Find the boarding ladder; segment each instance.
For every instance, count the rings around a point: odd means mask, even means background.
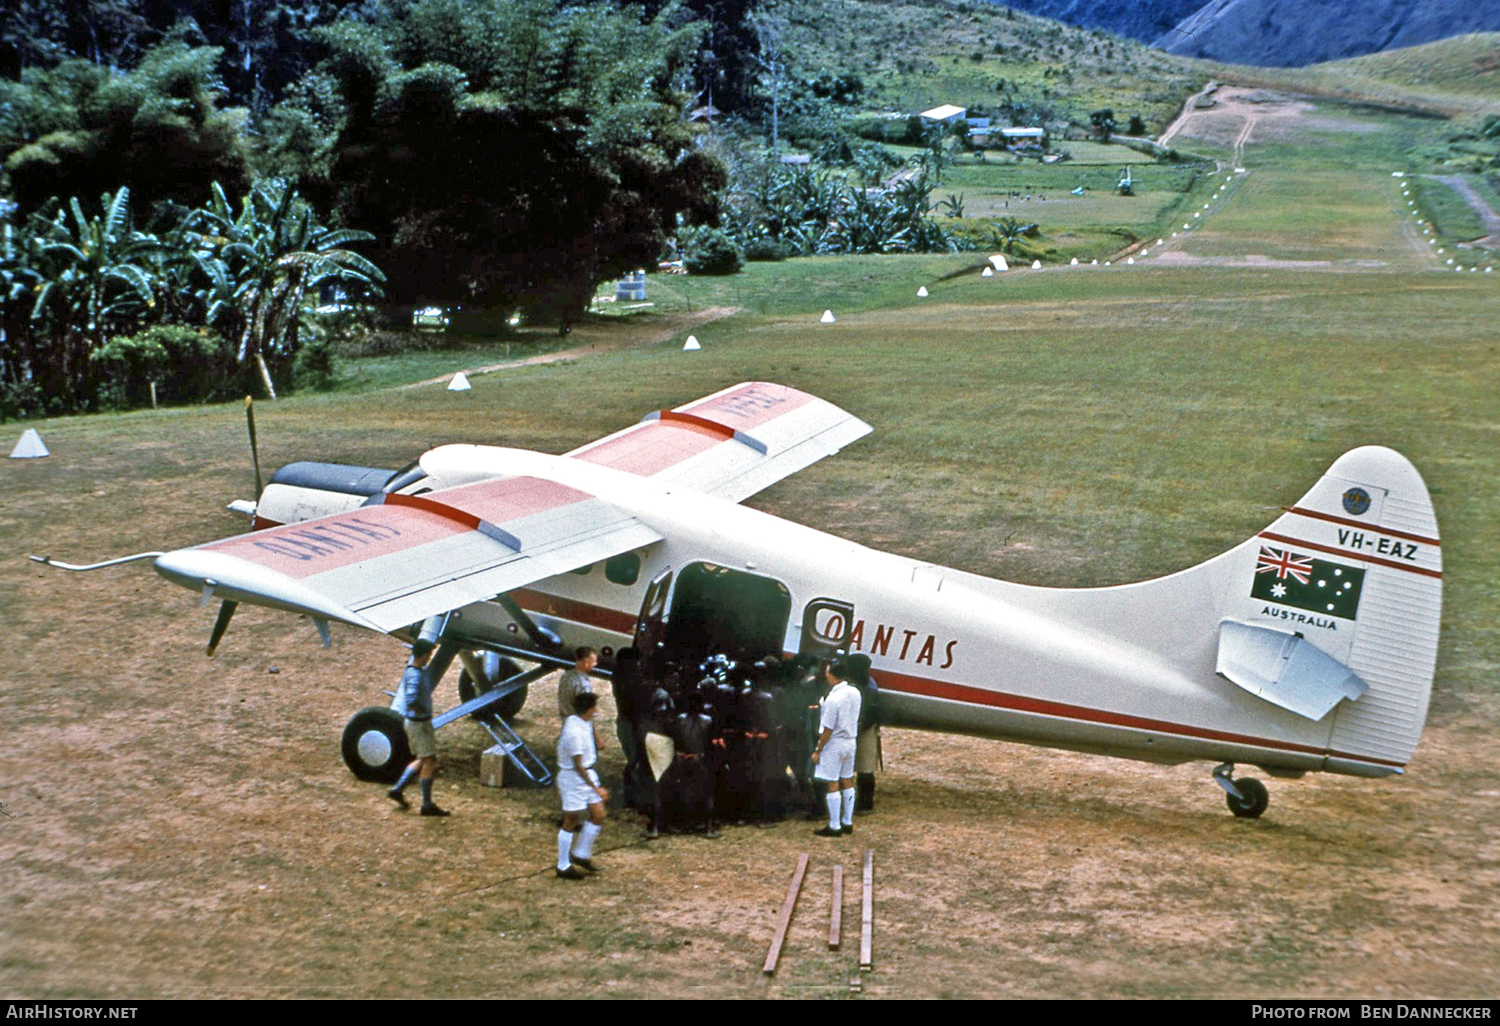
[[[491,736],[513,766],[535,785],[546,786],[552,784],[553,776],[546,764],[532,751],[503,719],[497,716],[492,720],[476,720]],[[437,729],[456,720],[483,710],[497,703],[515,691],[553,671],[554,667],[544,664],[501,681],[493,688],[433,718],[433,728]]]

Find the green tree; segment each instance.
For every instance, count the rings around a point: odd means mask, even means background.
[[[243,140],[244,110],[219,110],[215,68],[222,51],[171,44],[148,50],[138,67],[126,75],[70,60],[51,70],[27,75],[22,82],[0,85],[0,111],[14,110],[0,120],[0,144],[6,147],[5,168],[22,211],[34,210],[53,195],[96,195],[124,184],[132,189],[136,205],[145,207],[167,198],[192,206],[207,200],[209,183],[221,180],[241,189],[248,183],[248,151]]]
[[[338,283],[354,291],[375,293],[386,278],[369,259],[347,247],[352,243],[373,241],[372,234],[354,229],[328,227],[318,223],[310,206],[291,187],[275,184],[259,184],[245,196],[236,212],[221,187],[214,183],[209,205],[193,214],[189,223],[203,245],[211,251],[216,264],[209,270],[212,284],[204,297],[209,303],[205,319],[223,329],[236,348],[236,360],[242,365],[255,365],[268,395],[274,399],[276,392],[268,357],[288,374],[298,350],[298,322],[305,295],[326,283]]]
[[[1101,141],[1108,142],[1118,127],[1113,109],[1105,109],[1093,111],[1090,115],[1090,120],[1094,131]]]
[[[30,317],[36,291],[42,276],[35,264],[34,237],[8,224],[0,224],[0,420],[33,412],[39,408],[39,393],[31,374],[34,353]]]
[[[989,238],[992,244],[1006,253],[1014,253],[1024,248],[1024,239],[1038,230],[1036,224],[1023,224],[1014,218],[1007,217],[990,226]]]
[[[156,304],[145,261],[163,248],[156,237],[134,230],[130,216],[130,190],[123,188],[101,197],[101,214],[88,217],[76,197],[50,217],[40,214],[32,217],[38,285],[30,320],[34,330],[46,337],[46,358],[31,368],[47,394],[85,405],[93,396],[93,371],[89,357],[112,333],[133,328]]]
[[[699,224],[717,216],[716,193],[726,180],[716,162],[697,151],[680,114],[685,97],[674,88],[689,66],[700,28],[678,24],[675,7],[645,19],[639,11],[592,7],[587,18],[553,0],[418,1],[379,26],[340,22],[322,33],[331,54],[321,69],[336,83],[345,110],[321,189],[342,220],[377,235],[376,261],[391,271],[390,294],[401,302],[469,302],[522,307],[569,322],[582,312],[599,280],[654,262],[680,220]]]

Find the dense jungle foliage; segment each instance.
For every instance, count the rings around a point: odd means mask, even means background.
[[[0,17],[0,416],[142,403],[144,375],[169,399],[208,398],[248,382],[264,393],[298,384],[297,366],[327,368],[327,352],[299,355],[318,335],[306,313],[320,290],[358,303],[379,298],[394,313],[432,304],[514,311],[568,328],[603,281],[676,253],[696,268],[733,271],[742,261],[819,253],[932,252],[970,244],[939,216],[932,195],[962,141],[879,111],[922,109],[936,95],[985,96],[996,117],[1082,124],[1102,85],[1150,69],[1159,79],[1138,104],[1156,122],[1194,85],[1189,76],[1153,65],[1134,44],[1042,22],[970,0],[907,0],[852,9],[841,0],[438,0],[10,0]],[[1057,88],[1089,61],[1094,84],[1071,99]],[[930,34],[938,51],[974,48],[939,67],[916,44]],[[812,154],[812,165],[786,166],[779,158],[792,147]],[[178,363],[218,368],[211,374],[167,372]]]

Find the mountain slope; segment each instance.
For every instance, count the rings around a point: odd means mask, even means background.
[[[1466,0],[1461,5],[1448,0],[1367,0],[1357,5],[1341,0],[1212,0],[1153,43],[1171,53],[1253,65],[1282,67],[1299,66],[1421,44],[1464,33],[1500,30],[1500,0]]]
[[[1004,5],[1030,14],[1086,28],[1102,28],[1128,38],[1150,43],[1164,35],[1203,5],[1204,0],[1134,0],[1128,3],[1111,2],[1106,4],[1100,0],[1006,0]]]

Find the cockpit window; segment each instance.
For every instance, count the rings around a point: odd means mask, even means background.
[[[639,555],[633,552],[613,557],[605,562],[605,575],[610,582],[627,587],[635,583],[640,573],[641,563]]]

